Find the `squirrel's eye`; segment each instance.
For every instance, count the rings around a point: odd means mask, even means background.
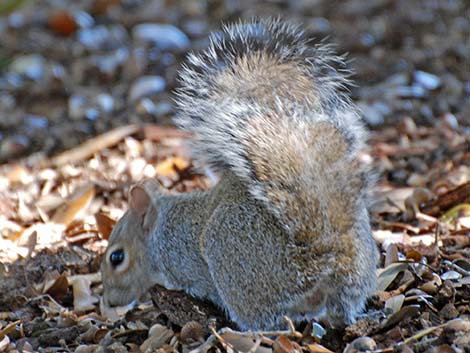
[[[110,261],[113,267],[116,267],[124,261],[125,254],[123,249],[118,249],[110,254]]]

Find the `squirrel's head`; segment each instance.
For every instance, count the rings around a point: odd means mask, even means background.
[[[103,297],[105,306],[119,306],[126,305],[137,299],[155,283],[149,256],[148,238],[157,218],[157,211],[151,200],[151,195],[145,185],[141,183],[132,187],[129,193],[129,209],[117,223],[112,231],[107,249],[101,265],[101,270],[104,290]]]

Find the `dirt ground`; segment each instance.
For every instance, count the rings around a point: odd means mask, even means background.
[[[250,1],[78,0],[23,1],[2,0],[0,10],[0,352],[233,352],[267,353],[320,352],[470,352],[470,4],[466,1],[407,0],[293,1]],[[341,54],[347,52],[355,84],[350,91],[372,132],[366,156],[380,176],[371,208],[374,236],[381,251],[378,291],[369,300],[367,310],[355,324],[340,330],[329,327],[327,322],[305,322],[278,332],[240,332],[218,309],[180,293],[155,286],[133,310],[109,313],[101,309],[99,299],[103,291],[98,269],[111,229],[127,207],[127,193],[131,185],[144,177],[154,177],[173,194],[205,189],[211,185],[209,177],[194,172],[186,143],[188,137],[170,125],[175,112],[172,100],[177,71],[187,52],[206,47],[208,32],[219,29],[221,23],[256,16],[280,16],[303,24],[317,41],[327,37]]]

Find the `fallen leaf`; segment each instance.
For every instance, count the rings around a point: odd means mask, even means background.
[[[103,213],[96,213],[95,216],[96,222],[98,229],[99,234],[100,234],[103,239],[108,240],[111,233],[116,223],[116,221],[105,214]]]
[[[155,169],[158,175],[170,178],[174,180],[174,179],[178,178],[178,172],[187,169],[189,166],[189,161],[180,157],[170,157],[165,160],[157,165]]]
[[[406,259],[408,260],[412,260],[418,262],[420,262],[423,257],[423,256],[419,251],[412,249],[406,253]]]
[[[93,199],[95,195],[95,190],[93,186],[87,186],[81,188],[68,198],[64,205],[57,209],[53,216],[51,220],[54,223],[63,225],[67,226],[82,212],[87,209]]]
[[[205,333],[203,328],[201,324],[199,322],[193,321],[188,321],[182,328],[180,334],[180,340],[182,343],[201,342],[201,344],[204,340]]]
[[[95,309],[95,305],[98,301],[97,297],[92,296],[90,287],[91,281],[86,278],[78,278],[73,281],[72,285],[73,289],[73,304],[75,312],[82,312]]]
[[[309,352],[312,353],[334,353],[334,352],[330,350],[319,344],[315,343],[307,346]]]
[[[16,330],[16,327],[21,324],[21,320],[17,320],[17,321],[10,323],[0,330],[0,338],[2,339],[15,330]]]
[[[112,322],[114,322],[120,319],[130,310],[134,307],[134,303],[132,303],[126,306],[115,307],[111,307],[107,306],[104,302],[103,297],[101,297],[100,300],[99,304],[101,315],[108,320]]]
[[[230,333],[225,333],[220,336],[226,344],[227,343],[233,347],[236,351],[240,352],[263,353],[273,353],[273,350],[270,348],[262,346],[257,347],[257,349],[253,352],[251,351],[256,341],[252,338],[244,336],[228,332]]]
[[[59,300],[67,293],[69,285],[66,275],[62,274],[55,280],[49,288],[47,288],[45,292],[53,297],[54,299]]]
[[[391,309],[393,314],[397,312],[401,309],[403,304],[405,300],[405,296],[403,294],[399,294],[388,299],[385,303],[385,308]]]
[[[8,336],[6,334],[0,341],[0,352],[6,352],[6,350],[8,347],[10,343],[10,340]]]
[[[386,329],[392,327],[406,318],[412,317],[416,317],[420,312],[420,306],[418,305],[409,305],[403,307],[397,312],[391,315],[382,325],[382,329]]]
[[[404,271],[408,268],[408,264],[406,263],[393,263],[384,269],[379,272],[378,279],[377,289],[380,291],[385,291],[387,288],[393,281],[400,272]]]
[[[273,352],[276,353],[293,353],[295,350],[293,343],[288,337],[284,336],[279,336],[275,341],[273,345]]]
[[[73,34],[76,30],[78,26],[73,16],[67,11],[63,10],[59,10],[51,14],[48,19],[48,26],[57,34],[65,36],[69,36]]]
[[[167,328],[167,327],[160,324],[154,324],[149,330],[149,337],[141,344],[140,349],[143,353],[149,352],[153,352],[161,348],[173,337],[174,333],[172,330]]]

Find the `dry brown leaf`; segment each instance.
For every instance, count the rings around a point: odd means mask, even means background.
[[[408,264],[406,263],[393,263],[386,268],[380,271],[378,275],[378,279],[377,290],[381,291],[385,291],[387,288],[393,281],[400,272],[404,271],[408,268]]]
[[[61,166],[67,164],[71,164],[88,158],[103,149],[108,148],[113,146],[127,136],[131,135],[139,131],[139,126],[135,125],[126,125],[128,126],[119,127],[88,140],[77,147],[62,153],[51,159],[51,163],[56,166]]]
[[[454,319],[448,322],[447,327],[453,329],[457,331],[466,332],[470,332],[470,322],[469,320],[457,318],[458,319]]]
[[[69,283],[72,283],[78,279],[85,279],[89,281],[90,281],[91,284],[96,284],[101,282],[101,273],[99,272],[94,272],[96,273],[82,274],[66,276]]]
[[[116,221],[107,215],[103,213],[96,213],[95,216],[96,222],[98,229],[99,234],[100,234],[103,239],[108,240],[113,228],[116,223]]]
[[[44,277],[43,281],[35,286],[35,289],[40,293],[46,293],[47,291],[55,282],[60,276],[60,274],[57,270],[53,270],[51,271],[47,271],[44,273]]]
[[[64,225],[68,225],[83,211],[87,209],[93,199],[95,195],[95,190],[93,186],[85,186],[75,191],[61,207],[57,209],[51,220],[54,223]]]
[[[406,254],[406,259],[409,260],[414,260],[412,261],[420,262],[423,257],[423,255],[418,251],[413,249],[413,250],[408,251]]]
[[[134,304],[132,303],[126,306],[116,307],[111,307],[107,306],[104,302],[103,297],[101,297],[100,300],[99,304],[101,315],[108,320],[112,322],[114,322],[120,319],[130,310],[134,307]]]
[[[17,329],[15,327],[21,323],[21,320],[17,320],[17,321],[10,323],[0,330],[0,338],[2,338]]]
[[[420,306],[418,305],[409,305],[403,307],[397,312],[391,315],[382,325],[382,329],[390,328],[405,319],[410,317],[414,317],[418,315],[420,312]]]
[[[437,199],[427,202],[425,206],[423,207],[422,212],[432,216],[436,216],[448,210],[457,205],[466,203],[470,203],[470,182],[466,182],[468,183],[463,184],[452,190],[451,190],[444,194],[439,196]]]
[[[205,334],[204,330],[202,326],[199,322],[193,321],[188,321],[182,328],[180,334],[180,341],[183,343],[199,342],[203,342]]]
[[[172,330],[167,328],[167,327],[160,324],[154,324],[149,330],[149,337],[144,341],[140,347],[140,350],[144,353],[149,352],[153,352],[161,348],[173,337],[174,333]]]
[[[82,312],[95,309],[95,305],[98,301],[97,297],[92,296],[90,287],[91,281],[86,278],[77,278],[72,282],[73,290],[73,298],[74,296],[73,304],[75,312]]]
[[[0,352],[5,352],[7,349],[10,343],[10,340],[8,336],[6,335],[1,338],[0,341]]]
[[[386,267],[393,263],[397,262],[399,260],[398,255],[398,249],[396,244],[390,244],[386,249],[385,259],[384,266]]]
[[[255,340],[249,337],[239,335],[235,333],[225,333],[220,336],[224,341],[232,346],[236,351],[243,352],[247,352],[251,351],[255,343]],[[262,346],[258,346],[254,353],[273,353],[273,350],[270,348]]]
[[[424,283],[424,284],[418,288],[429,294],[433,295],[437,293],[439,288],[442,284],[442,280],[441,279],[437,274],[433,273],[433,279]]]
[[[51,29],[56,33],[63,36],[70,36],[77,30],[78,26],[73,15],[69,12],[64,10],[57,10],[50,15],[47,21],[50,29]]]
[[[315,343],[307,346],[309,352],[312,353],[334,353],[334,352],[319,344]]]
[[[276,353],[291,353],[295,352],[297,347],[294,346],[294,344],[288,337],[284,336],[279,336],[275,341],[273,345],[273,352]]]
[[[20,164],[16,164],[10,168],[6,174],[6,178],[13,184],[17,183],[21,183],[25,184],[28,183],[33,180],[33,178],[31,174],[24,166]]]
[[[73,312],[68,310],[64,311],[61,311],[57,319],[57,324],[59,328],[70,327],[75,325],[78,323],[78,319],[77,315]]]
[[[404,200],[413,193],[414,188],[408,187],[403,188],[383,188],[375,192],[374,199],[372,203],[371,208],[372,212],[377,213],[397,213],[405,209]]]
[[[189,166],[189,161],[183,158],[179,157],[171,157],[159,163],[156,167],[156,171],[158,175],[166,177],[173,179],[178,178],[178,171],[187,169]]]
[[[385,303],[385,308],[391,309],[392,313],[396,313],[397,312],[401,309],[403,304],[405,300],[405,296],[403,294],[399,294],[388,299]]]
[[[56,279],[45,291],[47,294],[51,295],[54,299],[59,300],[66,294],[68,290],[69,284],[67,280],[67,277],[64,273],[57,278]]]

